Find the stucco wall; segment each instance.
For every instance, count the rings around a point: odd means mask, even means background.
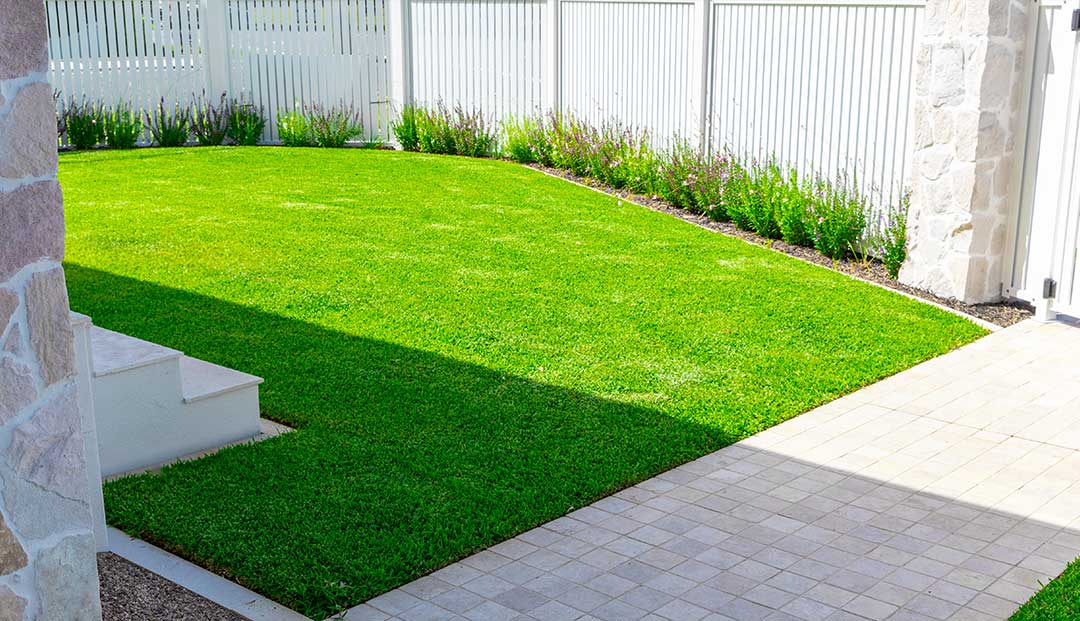
[[[925,9],[922,35],[916,61],[911,212],[909,219],[909,258],[900,274],[902,282],[974,303],[999,298],[1012,161],[1016,142],[1014,135],[1022,93],[1022,63],[1027,22],[1026,3],[1021,0],[929,0]]]
[[[52,92],[44,76],[47,60],[44,5],[40,0],[0,0],[0,620],[39,619],[72,620],[100,618],[95,552],[88,501],[88,484],[78,407],[73,340],[63,271],[60,264],[63,254],[63,215],[61,191],[56,180],[57,160]]]

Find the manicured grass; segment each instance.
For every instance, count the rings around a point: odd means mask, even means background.
[[[257,445],[229,449],[207,459],[108,484],[105,492],[110,522],[167,546],[316,619],[362,601],[489,545],[980,336],[983,330],[960,318],[835,273],[552,178],[514,164],[392,152],[210,148],[69,154],[60,159],[68,216],[68,272],[73,306],[100,325],[180,349],[194,356],[262,376],[263,414],[300,430]]]
[[[1036,594],[1011,617],[1011,621],[1053,621],[1069,619],[1080,619],[1080,560],[1076,560],[1070,564],[1060,576],[1048,584]]]

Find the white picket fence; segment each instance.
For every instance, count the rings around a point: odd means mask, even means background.
[[[170,105],[203,93],[249,98],[269,116],[265,140],[276,141],[275,114],[300,104],[349,102],[360,111],[369,134],[389,140],[393,112],[406,102],[455,105],[480,110],[495,122],[509,115],[537,114],[558,108],[597,123],[613,119],[649,131],[659,145],[682,138],[712,149],[777,160],[829,175],[848,174],[891,200],[904,188],[910,149],[912,70],[924,0],[45,0],[49,18],[52,81],[62,95],[127,101],[149,109],[163,96]]]

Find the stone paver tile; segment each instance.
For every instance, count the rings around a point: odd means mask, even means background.
[[[855,598],[846,604],[843,609],[849,612],[859,615],[868,619],[881,620],[886,619],[899,609],[897,606],[889,603],[874,599],[865,595],[860,595]]]

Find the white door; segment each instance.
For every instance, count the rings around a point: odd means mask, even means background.
[[[1080,270],[1076,269],[1080,226],[1080,104],[1079,32],[1072,30],[1072,12],[1080,6],[1080,0],[1051,0],[1032,5],[1031,10],[1037,12],[1029,32],[1028,59],[1032,84],[1029,99],[1025,103],[1026,139],[1019,165],[1014,203],[1016,207],[1009,234],[1014,252],[1007,254],[1004,278],[1004,294],[1031,301],[1042,298],[1046,281],[1053,281],[1054,309],[1060,312],[1080,315]]]

